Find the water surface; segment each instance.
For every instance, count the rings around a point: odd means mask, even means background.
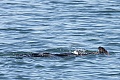
[[[81,80],[79,79],[86,80],[119,80],[120,78],[120,61],[119,63],[120,57],[120,29],[120,4],[119,0],[56,0],[1,0],[0,3],[0,79],[3,80],[60,80]],[[65,52],[69,52],[76,49],[82,48],[87,50],[96,51],[98,46],[102,46],[106,48],[110,52],[111,56],[101,55],[93,55],[77,57],[67,58],[25,58],[19,59],[10,57],[17,53],[20,54],[24,53],[45,52],[60,53]]]

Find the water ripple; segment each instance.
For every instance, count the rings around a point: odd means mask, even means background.
[[[119,44],[120,36],[119,38],[120,32],[120,5],[119,0],[96,0],[98,1],[92,0],[58,0],[60,1],[52,0],[36,0],[32,1],[28,0],[1,0],[0,3],[0,60],[0,79],[9,80],[14,80],[18,79],[27,80],[33,79],[31,80],[55,80],[53,79],[63,80],[67,79],[70,80],[74,80],[72,79],[79,80],[81,79],[88,80],[92,79],[101,80],[105,79],[110,80],[119,80],[120,71],[119,58],[120,48]],[[70,52],[76,49],[80,49],[81,48],[92,51],[97,51],[97,46],[104,46],[108,50],[110,54],[109,56],[101,55],[94,55],[66,58],[16,58],[11,55],[17,54],[40,52],[48,52],[55,53]]]

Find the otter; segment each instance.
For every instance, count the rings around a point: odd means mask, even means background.
[[[24,54],[20,54],[16,56],[29,57],[47,57],[56,56],[60,57],[71,56],[79,56],[93,54],[104,54],[109,55],[108,51],[104,48],[100,46],[99,48],[98,46],[98,51],[96,52],[87,52],[80,50],[74,50],[76,51],[69,53],[71,52],[67,53],[54,54],[48,53],[38,53]]]

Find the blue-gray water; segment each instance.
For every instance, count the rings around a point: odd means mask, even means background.
[[[0,80],[119,80],[120,78],[120,0],[0,0]],[[75,49],[82,48],[87,50],[96,51],[98,46],[102,46],[106,48],[110,52],[110,56],[100,55],[94,55],[84,56],[69,58],[53,58],[25,58],[19,59],[12,57],[14,53],[15,54],[29,53],[40,52],[48,52],[57,53],[68,52]]]

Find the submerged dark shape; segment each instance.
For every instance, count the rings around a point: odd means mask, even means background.
[[[55,56],[60,57],[73,56],[79,56],[93,54],[104,54],[109,55],[108,51],[104,48],[102,47],[98,47],[98,52],[87,52],[80,50],[74,50],[76,51],[69,53],[71,52],[67,53],[54,54],[48,53],[38,53],[24,54],[20,54],[16,56],[29,57],[50,57]]]

